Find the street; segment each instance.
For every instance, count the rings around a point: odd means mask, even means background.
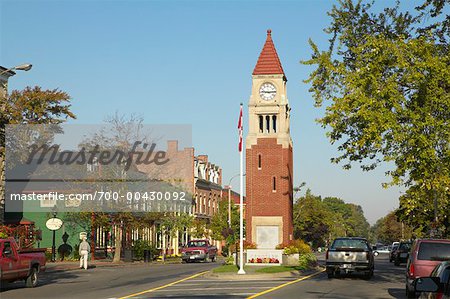
[[[338,278],[328,279],[325,272],[317,276],[283,288],[260,297],[261,298],[332,298],[336,299],[353,298],[406,298],[405,293],[405,265],[403,264],[399,267],[395,267],[393,263],[389,263],[387,254],[380,254],[375,260],[375,275],[369,280],[365,280],[361,277],[356,276],[347,276]]]
[[[1,298],[84,298],[178,298],[246,298],[256,294],[259,298],[404,298],[404,266],[396,267],[387,261],[387,255],[382,254],[376,258],[376,268],[374,277],[370,280],[355,276],[328,279],[325,273],[321,273],[313,277],[298,281],[298,277],[282,278],[274,278],[269,275],[265,278],[258,277],[253,278],[249,275],[238,280],[224,279],[199,276],[191,277],[196,274],[209,270],[221,264],[215,263],[176,264],[166,265],[128,265],[113,267],[100,267],[87,270],[77,270],[46,273],[41,276],[39,286],[34,289],[24,288],[23,282],[8,284],[1,294]],[[293,283],[270,292],[272,288],[291,282]],[[269,292],[258,296],[264,291]]]

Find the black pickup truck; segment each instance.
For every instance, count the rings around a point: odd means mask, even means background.
[[[363,238],[344,237],[342,238],[338,238],[334,240],[331,246],[326,253],[326,270],[329,279],[341,273],[348,274],[356,272],[364,273],[365,278],[369,279],[373,276],[374,268],[374,258],[372,250],[367,240]]]

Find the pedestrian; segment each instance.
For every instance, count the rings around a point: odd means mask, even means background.
[[[87,265],[88,256],[90,252],[90,246],[88,242],[86,241],[86,237],[83,236],[82,241],[79,246],[80,262],[80,269],[83,268],[87,270],[88,266]]]

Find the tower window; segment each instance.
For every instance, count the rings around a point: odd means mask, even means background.
[[[258,154],[258,169],[261,169],[262,167],[262,159],[261,154]]]
[[[271,191],[276,192],[276,177],[273,177],[273,190]]]
[[[262,133],[264,132],[264,120],[262,115],[260,115],[259,118],[259,132]]]
[[[273,132],[275,132],[276,134],[277,130],[277,119],[276,115],[274,115],[272,116],[272,120]]]
[[[267,115],[266,118],[266,132],[269,133],[270,131],[270,116]]]

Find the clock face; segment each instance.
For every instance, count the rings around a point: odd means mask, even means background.
[[[260,97],[264,100],[269,101],[273,99],[275,97],[276,93],[276,89],[274,85],[270,83],[266,83],[262,84],[259,91]]]

